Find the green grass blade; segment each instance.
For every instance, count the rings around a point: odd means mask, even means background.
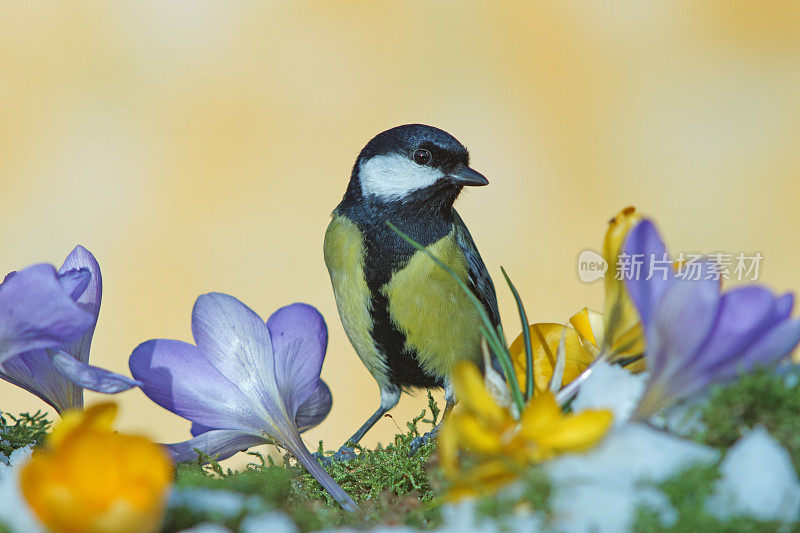
[[[526,360],[526,382],[524,398],[526,402],[530,401],[533,395],[534,385],[534,379],[532,345],[529,328],[529,322],[520,296],[514,285],[503,267],[500,268],[510,289],[516,301],[521,322],[523,338],[525,348]]]
[[[497,328],[497,334],[500,340],[500,345],[504,353],[504,357],[498,357],[498,360],[503,368],[512,396],[519,399],[518,407],[525,404],[525,401],[521,392],[518,379],[514,370],[513,363],[505,334],[501,324],[498,324]]]

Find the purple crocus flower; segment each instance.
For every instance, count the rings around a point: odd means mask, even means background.
[[[197,459],[196,449],[208,455],[224,459],[255,445],[273,442],[289,450],[295,457],[345,509],[356,510],[356,504],[310,454],[299,433],[320,423],[329,413],[332,403],[330,390],[319,377],[327,345],[327,328],[323,318],[314,307],[298,303],[279,309],[265,322],[253,311],[234,297],[216,292],[198,297],[192,313],[192,332],[196,345],[175,340],[149,340],[136,347],[128,361],[132,375],[143,383],[141,390],[153,401],[168,410],[191,421],[193,439],[167,446],[177,462]]]
[[[83,388],[106,393],[114,393],[129,389],[137,384],[131,379],[88,364],[90,346],[100,307],[102,284],[99,266],[93,255],[83,247],[77,245],[57,272],[52,265],[39,264],[8,274],[0,287],[0,377],[33,393],[61,413],[71,408],[83,408]]]
[[[789,320],[793,304],[793,294],[777,296],[764,287],[755,284],[737,287],[722,294],[719,280],[706,269],[697,276],[681,276],[671,267],[664,244],[651,221],[643,220],[630,232],[625,247],[625,253],[635,261],[641,261],[641,273],[626,282],[628,292],[640,315],[646,338],[645,356],[650,378],[634,417],[644,419],[682,398],[693,395],[713,383],[729,380],[758,366],[774,363],[787,356],[800,341],[800,320]]]

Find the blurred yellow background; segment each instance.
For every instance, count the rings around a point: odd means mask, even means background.
[[[322,257],[322,239],[331,211],[343,195],[357,151],[376,133],[401,123],[424,122],[450,131],[471,150],[473,166],[490,179],[490,187],[468,191],[458,203],[496,283],[508,336],[520,332],[515,306],[498,270],[504,264],[520,289],[532,321],[563,321],[582,306],[601,307],[601,285],[580,283],[575,264],[580,250],[600,247],[607,219],[629,203],[656,218],[673,251],[762,252],[761,280],[779,290],[798,289],[800,207],[800,4],[793,2],[666,1],[424,2],[233,2],[140,0],[128,2],[5,2],[0,9],[0,272],[44,261],[59,264],[76,243],[93,251],[102,267],[106,291],[92,351],[92,363],[128,374],[127,357],[138,342],[157,337],[190,340],[189,313],[198,294],[217,290],[237,296],[265,318],[277,307],[299,300],[316,305],[328,319],[330,342],[323,375],[335,395],[332,414],[305,437],[311,447],[321,438],[336,449],[379,404],[378,389],[343,335]],[[187,439],[188,423],[156,406],[136,390],[120,394],[122,429],[144,431],[159,441]],[[365,443],[387,442],[426,402],[422,393],[402,403],[367,436]],[[44,407],[38,398],[0,381],[0,408],[14,413]]]

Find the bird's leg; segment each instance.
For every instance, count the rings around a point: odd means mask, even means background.
[[[444,422],[449,416],[455,405],[456,401],[455,395],[452,386],[452,384],[448,381],[445,386],[445,393],[444,395],[446,403],[445,409],[440,424]]]
[[[359,443],[364,436],[387,412],[397,405],[401,394],[401,389],[394,387],[385,387],[381,389],[381,405],[373,414],[355,433],[352,437],[348,439],[332,457],[334,461],[350,460],[356,457],[354,449],[351,446]]]
[[[443,425],[446,421],[452,411],[456,402],[451,384],[448,381],[445,386],[445,395],[446,405],[440,422],[430,431],[421,436],[414,438],[410,444],[410,451],[409,455],[413,455],[426,444],[437,437]]]

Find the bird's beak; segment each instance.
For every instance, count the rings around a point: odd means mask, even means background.
[[[455,184],[465,186],[484,186],[489,183],[485,176],[469,167],[465,166],[460,171],[456,172],[449,176],[451,181]]]

